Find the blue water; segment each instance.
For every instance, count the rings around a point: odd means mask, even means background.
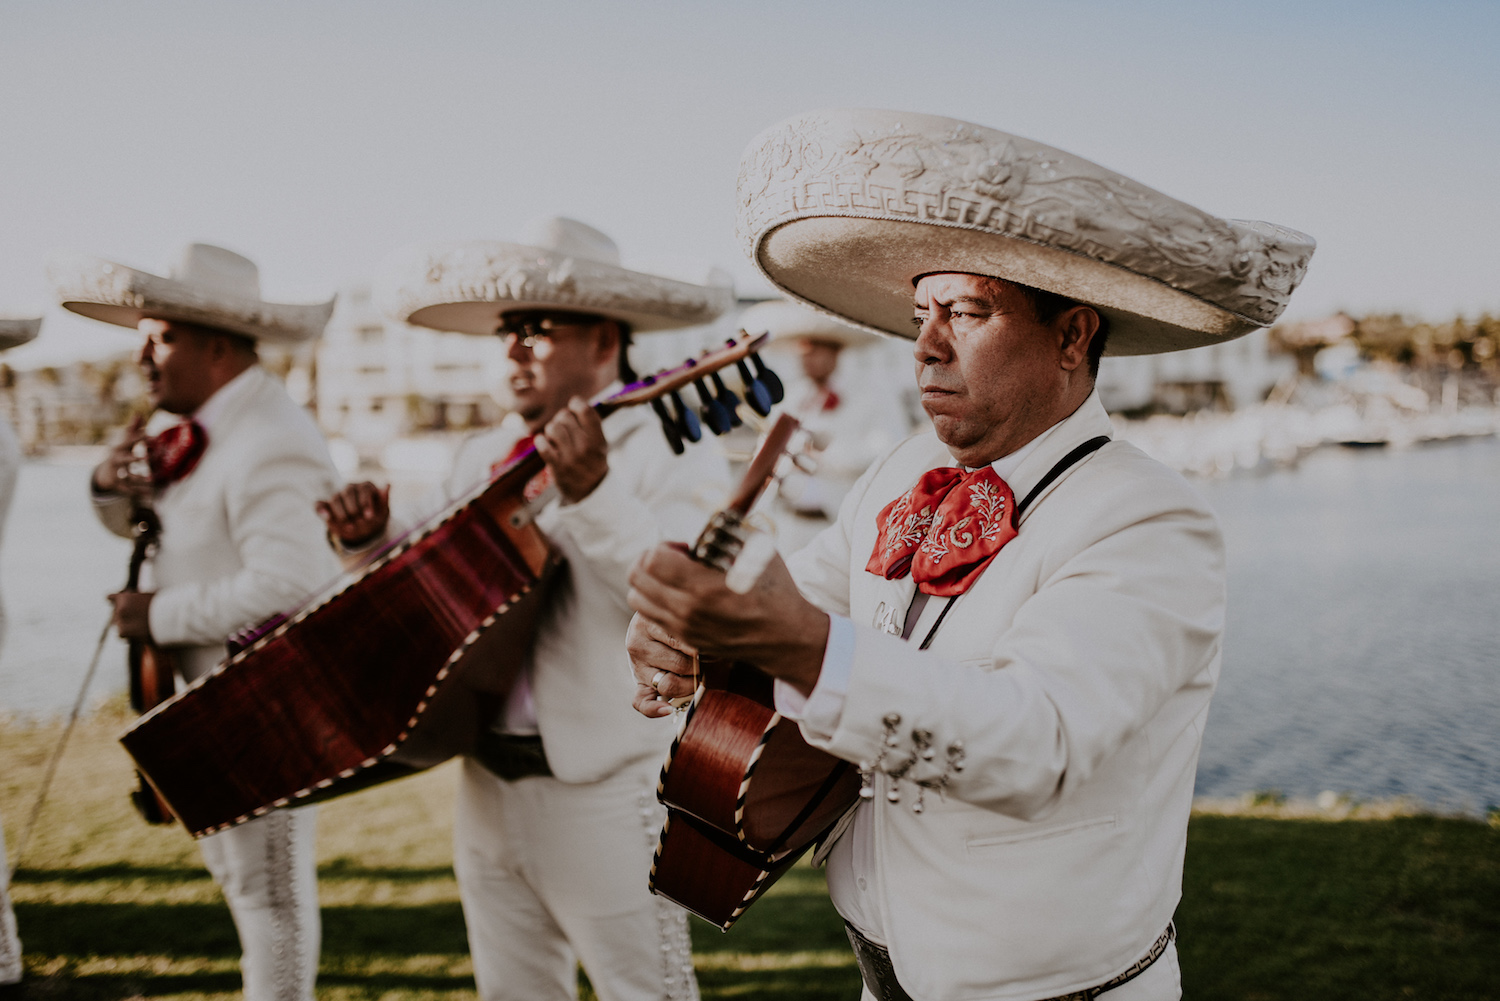
[[[1198,776],[1199,795],[1228,795],[1269,788],[1300,796],[1331,789],[1364,797],[1412,796],[1432,805],[1473,810],[1500,803],[1500,442],[1490,439],[1396,452],[1326,449],[1314,454],[1294,471],[1199,484],[1223,521],[1229,557],[1229,609],[1222,680],[1211,709]]]
[[[1307,797],[1329,789],[1365,798],[1409,795],[1431,805],[1473,810],[1500,803],[1500,442],[1492,439],[1398,452],[1321,450],[1295,470],[1198,484],[1222,518],[1230,560],[1230,600],[1222,681],[1210,714],[1198,779],[1199,794],[1221,796],[1268,788]],[[0,557],[0,580],[9,614],[9,632],[0,659],[0,710],[33,714],[63,713],[71,705],[107,610],[102,596],[122,584],[129,546],[100,529],[89,508],[85,462],[30,463],[23,468]],[[90,702],[122,689],[124,667],[120,644],[111,638]]]

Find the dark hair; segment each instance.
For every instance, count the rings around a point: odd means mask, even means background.
[[[621,320],[614,320],[618,333],[618,343],[617,370],[620,381],[626,386],[639,381],[639,377],[631,365],[628,355],[628,350],[632,343],[631,328],[629,324]]]
[[[1097,378],[1101,356],[1105,349],[1109,331],[1109,321],[1107,316],[1097,308],[1059,294],[1012,282],[1013,286],[1025,295],[1032,307],[1036,320],[1043,324],[1050,324],[1066,310],[1079,306],[1086,306],[1094,311],[1099,319],[1099,326],[1090,343],[1088,351],[1089,371],[1091,378]]]

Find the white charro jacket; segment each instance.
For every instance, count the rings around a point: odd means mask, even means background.
[[[198,679],[226,657],[224,641],[232,633],[292,607],[339,575],[340,566],[313,505],[338,490],[341,481],[331,462],[326,444],[309,414],[288,396],[280,381],[257,364],[218,391],[228,395],[207,428],[209,443],[197,466],[185,478],[162,489],[153,501],[163,529],[147,589],[156,591],[149,613],[153,639],[164,647],[182,647],[181,669],[188,680]],[[130,501],[121,495],[95,495],[95,509],[104,525],[120,536],[130,537]]]
[[[953,607],[926,653],[916,645],[945,599],[932,599],[910,645],[872,626],[894,609],[898,624],[915,590],[909,578],[890,582],[863,569],[875,543],[877,514],[928,469],[953,463],[946,449],[929,432],[907,440],[874,465],[849,493],[836,524],[790,561],[794,575],[809,599],[854,623],[853,663],[837,724],[826,734],[802,725],[808,740],[849,761],[874,763],[893,730],[869,803],[875,871],[864,873],[902,985],[919,1001],[989,1001],[1049,998],[1104,983],[1139,959],[1168,924],[1178,903],[1188,818],[1201,735],[1219,670],[1225,596],[1222,542],[1215,517],[1182,478],[1127,443],[1113,441],[1069,470],[1031,504],[1015,538]],[[1075,446],[1113,429],[1093,396],[1024,458],[1009,481],[1019,501]],[[950,772],[942,796],[926,792],[923,812],[913,812],[914,779],[937,779],[955,745],[962,747],[963,770]],[[930,731],[933,759],[918,759],[900,783],[900,802],[888,802],[891,776],[914,751],[913,731]]]
[[[626,603],[629,571],[640,556],[664,540],[693,541],[711,514],[727,500],[730,473],[720,451],[711,441],[688,445],[684,455],[673,455],[646,407],[617,412],[604,422],[610,470],[603,481],[581,502],[565,504],[554,498],[541,510],[536,523],[568,560],[539,625],[529,669],[537,724],[552,772],[563,783],[600,781],[635,761],[663,756],[673,736],[673,726],[641,716],[631,707],[636,688],[625,649],[625,635],[632,612]],[[497,427],[469,438],[457,453],[446,490],[449,499],[463,496],[490,477],[493,465],[506,459],[517,441],[527,433],[524,423],[514,415]]]

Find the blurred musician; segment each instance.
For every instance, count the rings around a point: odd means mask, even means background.
[[[138,330],[143,338],[137,360],[147,380],[153,406],[182,420],[150,438],[138,419],[91,475],[95,512],[111,531],[130,538],[133,510],[143,502],[155,508],[163,528],[151,570],[155,589],[111,595],[118,633],[172,650],[187,682],[203,676],[225,657],[225,637],[295,604],[340,571],[312,505],[340,483],[315,422],[258,361],[257,343],[298,344],[320,336],[334,304],[286,305],[261,301],[257,266],[223,248],[192,243],[168,277],[161,277],[93,257],[56,258],[48,269],[60,303],[77,314]],[[315,808],[280,810],[198,841],[205,862],[227,898],[243,948],[242,969],[246,1001],[311,1001],[321,945],[315,863]]]
[[[443,502],[455,500],[534,444],[547,466],[528,487],[542,529],[568,561],[541,622],[530,661],[475,755],[463,760],[455,827],[455,861],[479,993],[483,1001],[575,999],[579,961],[603,1001],[694,998],[697,994],[684,911],[648,893],[646,877],[661,816],[653,794],[658,768],[673,733],[629,711],[633,683],[625,651],[627,574],[639,556],[663,540],[691,540],[728,486],[728,468],[713,447],[699,446],[674,457],[648,408],[622,410],[603,423],[585,402],[635,379],[625,354],[632,334],[708,323],[729,304],[730,290],[675,281],[621,269],[613,240],[580,222],[557,217],[540,222],[520,243],[470,243],[433,248],[395,270],[391,314],[404,322],[504,340],[512,412],[499,426],[469,438],[455,458]],[[319,506],[333,536],[347,549],[371,548],[392,532],[385,492],[367,483],[351,486]]]

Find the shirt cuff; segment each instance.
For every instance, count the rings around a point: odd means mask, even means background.
[[[830,615],[829,635],[818,680],[811,694],[805,697],[794,687],[778,679],[773,685],[774,708],[784,717],[799,722],[807,735],[831,740],[840,723],[852,667],[856,632],[850,619],[837,615]]]

